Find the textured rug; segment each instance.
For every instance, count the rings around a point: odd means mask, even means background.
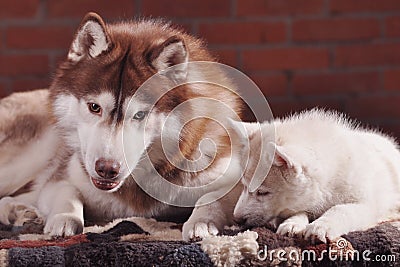
[[[383,223],[374,228],[361,232],[354,232],[332,241],[328,245],[324,244],[313,245],[300,239],[280,236],[265,228],[260,227],[242,231],[233,227],[225,229],[223,235],[209,238],[195,242],[185,242],[181,240],[181,225],[141,218],[120,219],[104,226],[98,226],[86,227],[83,234],[65,238],[53,238],[41,234],[43,225],[29,224],[19,227],[0,225],[0,266],[159,266],[400,266],[400,222],[396,221]]]

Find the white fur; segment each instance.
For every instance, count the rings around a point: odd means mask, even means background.
[[[400,196],[400,153],[396,143],[391,139],[377,132],[355,127],[342,116],[317,110],[313,110],[281,120],[262,124],[261,131],[267,135],[274,127],[276,131],[276,153],[263,158],[261,164],[270,164],[273,160],[273,165],[263,184],[254,192],[249,191],[248,186],[251,179],[248,175],[242,180],[244,189],[234,211],[235,218],[242,220],[248,225],[263,225],[275,220],[281,221],[277,231],[281,234],[302,234],[305,238],[314,240],[318,239],[325,242],[352,231],[363,230],[374,225],[398,212]],[[261,140],[250,138],[250,142],[261,142]]]
[[[83,205],[90,211],[96,210],[98,218],[109,219],[134,215],[127,205],[115,198],[109,193],[117,191],[130,174],[129,166],[135,166],[145,148],[143,144],[143,135],[138,124],[133,121],[131,114],[138,110],[129,110],[124,127],[107,126],[108,116],[115,102],[112,94],[105,92],[95,96],[89,96],[85,99],[78,99],[71,95],[61,95],[57,97],[54,106],[54,113],[60,118],[58,127],[64,130],[59,131],[64,133],[66,142],[76,151],[68,163],[66,176],[61,180],[48,183],[40,194],[39,207],[47,218],[45,232],[54,235],[71,235],[81,231],[83,226]],[[99,178],[95,170],[95,162],[100,158],[111,159],[121,163],[121,170],[118,178],[121,182],[119,186],[109,191],[104,192],[94,187],[89,176]],[[86,103],[92,102],[102,106],[102,115],[91,114]],[[63,196],[57,201],[51,201],[58,190],[63,190]],[[124,148],[123,135],[135,137]],[[83,160],[85,172],[80,163],[79,158]],[[140,108],[140,104],[136,103],[135,108]],[[126,102],[123,108],[128,107]],[[127,166],[126,159],[130,162]],[[125,158],[124,151],[127,157]]]
[[[39,195],[40,189],[47,181],[51,176],[55,169],[53,162],[60,139],[53,128],[49,127],[41,137],[27,145],[19,155],[13,158],[11,162],[7,162],[1,164],[0,183],[0,208],[0,222],[4,224],[14,223],[16,225],[21,225],[26,221],[40,219],[42,215],[35,207]],[[1,197],[11,195],[18,189],[29,183],[33,181],[33,188],[29,192],[12,197]],[[37,151],[41,151],[39,157]]]
[[[123,127],[116,127],[115,124],[110,127],[106,126],[109,114],[113,107],[115,100],[111,93],[105,92],[95,96],[88,96],[87,99],[78,99],[71,95],[62,95],[57,98],[55,102],[55,114],[60,118],[59,127],[65,129],[66,140],[80,155],[84,162],[85,167],[90,176],[99,178],[95,170],[95,162],[100,158],[111,159],[121,163],[121,178],[127,177],[130,172],[128,167],[135,166],[144,150],[145,149],[143,131],[138,124],[132,120],[133,114],[143,107],[143,104],[135,103],[135,110],[127,112],[126,122]],[[89,112],[87,102],[99,104],[102,109],[102,115],[100,116]],[[125,133],[125,136],[135,136],[135,138],[128,139],[128,138],[123,139]],[[125,103],[123,108],[127,108],[127,103]],[[125,165],[126,159],[129,164]],[[119,189],[115,187],[114,191]]]
[[[24,152],[12,159],[12,164],[2,164],[0,175],[0,196],[11,195],[14,191],[27,183],[35,177],[42,177],[41,173],[45,172],[46,167],[55,154],[59,140],[54,130],[55,129],[49,129],[40,139],[36,140],[24,148]],[[41,157],[37,156],[38,151],[41,151]],[[45,177],[38,180],[45,180],[49,177]],[[18,172],[15,171],[17,168]],[[12,177],[12,179],[8,178]],[[47,148],[49,149],[42,149]]]
[[[51,182],[46,184],[41,193],[38,204],[40,209],[44,214],[46,218],[46,224],[44,229],[44,233],[61,236],[62,235],[72,235],[83,230],[83,205],[79,191],[77,191],[75,187],[67,181],[60,181],[55,183]]]

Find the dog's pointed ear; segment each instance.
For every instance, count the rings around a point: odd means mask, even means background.
[[[105,23],[99,15],[95,13],[88,13],[84,18],[81,23],[76,33],[68,54],[68,59],[74,62],[77,62],[87,57],[94,58],[98,56],[105,51],[107,51],[111,46],[109,35],[105,26]]]
[[[286,152],[284,147],[280,146],[273,142],[268,142],[270,143],[268,145],[272,146],[274,149],[274,153],[271,157],[273,165],[278,166],[283,166],[285,165],[291,168],[294,164],[294,162],[291,158]]]
[[[186,78],[187,72],[188,52],[184,40],[177,36],[172,36],[151,50],[148,57],[151,65],[159,72],[168,69],[168,68],[176,65],[172,71],[175,79],[182,79]]]
[[[233,134],[231,138],[231,139],[238,140],[242,145],[246,145],[247,146],[252,136],[255,132],[260,130],[260,125],[258,122],[254,123],[250,123],[246,122],[231,120],[233,119],[228,119],[229,125],[229,129],[231,129]]]
[[[297,162],[295,160],[290,154],[285,147],[277,145],[277,144],[273,142],[269,142],[269,146],[270,145],[274,147],[274,154],[275,155],[271,156],[273,165],[281,167],[281,166],[285,166],[289,168],[293,168],[296,172],[300,172],[300,164]]]

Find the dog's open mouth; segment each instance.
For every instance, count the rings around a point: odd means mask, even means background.
[[[117,187],[121,182],[119,181],[111,181],[101,180],[91,177],[92,182],[95,187],[101,190],[111,190]]]

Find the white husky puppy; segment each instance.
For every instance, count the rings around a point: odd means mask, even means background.
[[[278,119],[270,123],[256,124],[243,123],[247,131],[251,155],[242,182],[244,188],[234,210],[234,217],[236,221],[249,226],[264,225],[271,223],[277,225],[277,233],[291,235],[299,234],[313,241],[317,239],[326,242],[349,232],[368,228],[396,214],[400,198],[400,155],[396,141],[376,131],[360,128],[340,114],[318,110],[313,110],[283,119]],[[275,133],[275,141],[266,143],[275,149],[266,149],[261,156],[261,164],[273,164],[262,185],[252,192],[248,189],[257,163],[254,156],[258,154],[263,141],[273,139]],[[247,140],[247,136],[243,136],[243,131],[236,130],[243,140]],[[262,138],[257,132],[261,128]],[[237,123],[235,127],[244,127]]]

